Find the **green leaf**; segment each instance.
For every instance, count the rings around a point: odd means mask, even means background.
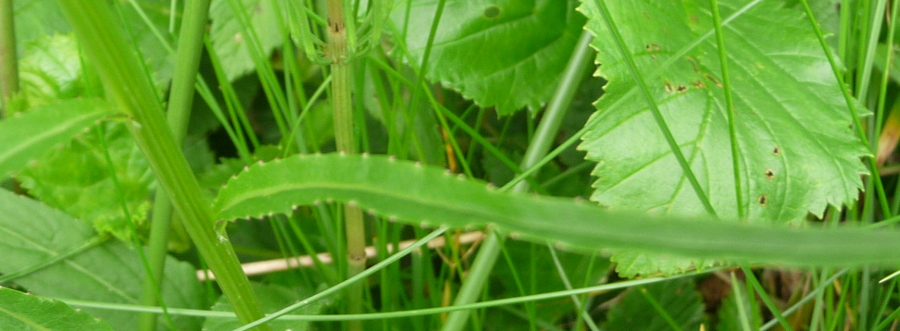
[[[483,107],[496,107],[498,114],[507,115],[525,106],[536,112],[550,98],[582,30],[586,18],[575,11],[576,1],[540,0],[527,2],[503,0],[454,1],[447,0],[436,32],[428,61],[425,67],[427,78],[457,90]],[[432,24],[439,1],[414,0],[408,5],[398,5],[391,18],[405,36],[405,42],[411,57],[411,65],[419,69],[425,56]]]
[[[611,212],[592,204],[574,202],[570,199],[501,193],[482,182],[453,175],[442,168],[395,160],[381,156],[331,154],[327,155],[299,155],[249,167],[221,189],[213,208],[219,220],[256,217],[278,213],[288,213],[296,206],[334,200],[357,204],[363,209],[388,218],[411,223],[465,227],[490,225],[519,237],[540,242],[551,242],[580,251],[595,252],[605,249],[630,249],[698,258],[715,258],[798,265],[825,265],[898,264],[900,256],[885,253],[900,248],[900,231],[869,231],[853,227],[799,229],[778,225],[711,221],[699,216],[691,220],[671,216],[664,218],[637,213]]]
[[[95,131],[84,133],[61,148],[51,150],[47,155],[19,173],[16,177],[30,194],[48,205],[62,210],[93,225],[99,233],[110,233],[127,242],[131,241],[132,233],[127,222],[133,222],[140,230],[147,219],[150,208],[150,194],[155,185],[155,178],[146,159],[134,141],[123,123],[114,122],[104,124],[104,143]],[[130,219],[126,216],[119,201],[121,194],[128,208]],[[106,157],[107,151],[110,155],[115,178],[111,175]],[[122,195],[116,187],[116,180],[121,189]]]
[[[260,299],[261,308],[266,312],[275,312],[287,306],[311,296],[313,293],[302,289],[290,288],[273,284],[269,284],[251,283],[253,289]],[[243,325],[238,321],[236,317],[225,318],[221,317],[208,317],[203,326],[203,330],[214,331],[223,330],[233,330]],[[274,330],[287,330],[300,331],[307,330],[309,325],[308,321],[285,320],[280,319],[268,323],[269,327]],[[324,306],[321,302],[317,302],[300,308],[292,313],[306,315],[319,314],[321,310]],[[223,295],[211,309],[215,311],[233,311],[232,306]]]
[[[16,291],[8,288],[0,288],[0,329],[7,330],[23,330],[70,331],[95,331],[113,330],[108,324],[81,311],[76,310],[61,302],[54,300],[50,300]]]
[[[98,84],[96,79],[92,80],[95,84],[88,86],[87,79],[83,79],[82,61],[80,57],[79,47],[73,35],[55,35],[39,38],[28,43],[24,56],[20,62],[20,78],[21,94],[31,108],[55,102],[61,99],[69,99],[84,96],[92,96],[87,92],[92,91],[96,93],[102,91],[102,86]]]
[[[243,75],[252,72],[256,67],[248,47],[252,47],[239,20],[235,15],[228,3],[231,0],[213,0],[210,7],[209,15],[212,22],[209,35],[214,51],[220,59],[227,78],[232,81]],[[270,1],[250,0],[235,0],[242,4],[246,14],[249,18],[251,27],[260,41],[263,53],[267,57],[276,47],[281,46],[283,41],[281,31],[277,24],[279,20],[275,17],[280,13],[276,13]]]
[[[608,320],[605,325],[605,329],[610,331],[643,330],[651,331],[655,330],[666,331],[674,329],[648,299],[655,300],[658,308],[662,309],[681,330],[697,330],[702,322],[704,309],[699,293],[695,289],[693,281],[689,278],[681,278],[672,281],[660,282],[645,286],[630,289],[618,303],[612,306],[608,314]]]
[[[170,0],[139,0],[134,2],[141,11],[140,14],[130,2],[124,2],[120,4],[122,14],[128,30],[138,45],[143,56],[153,76],[157,88],[161,91],[167,86],[174,69],[174,53],[170,53],[167,49],[168,45],[172,45],[174,40],[171,35],[167,33],[170,14]],[[15,1],[15,18],[17,42],[17,50],[20,56],[25,55],[27,51],[24,46],[56,34],[68,34],[71,29],[56,2],[39,0]],[[56,58],[64,62],[81,61],[79,56],[70,56],[64,53],[55,55]],[[163,40],[160,40],[150,25],[159,33]]]
[[[767,223],[799,222],[810,212],[820,217],[828,205],[840,206],[855,201],[862,184],[860,175],[868,173],[858,158],[869,153],[850,129],[850,113],[808,20],[799,12],[782,8],[778,2],[761,2],[739,15],[724,28],[734,98],[736,131],[745,215],[749,221]],[[606,2],[627,46],[665,121],[718,215],[729,220],[738,216],[729,133],[720,65],[707,1],[694,0],[676,4],[669,1]],[[645,99],[640,96],[630,72],[593,1],[586,1],[580,9],[590,18],[588,29],[597,36],[592,45],[599,49],[600,74],[610,80],[579,148],[588,152],[587,159],[599,162],[593,173],[598,178],[591,199],[612,209],[647,211],[660,214],[701,215],[705,210],[665,141]],[[673,272],[690,266],[690,259],[666,266],[653,263],[656,258],[634,254],[615,258],[621,263],[619,272],[628,277],[636,273]],[[728,17],[748,1],[719,1],[723,17]],[[698,39],[700,44],[675,59],[672,55]]]
[[[114,112],[109,105],[99,99],[76,99],[63,101],[0,121],[0,177],[4,177],[19,170],[29,162],[38,158],[48,150],[67,141],[93,123]]]
[[[57,3],[53,1],[35,0],[22,0],[13,2],[14,8],[14,16],[17,50],[18,56],[22,56],[25,50],[25,46],[31,41],[39,38],[57,33],[64,33],[69,31],[68,23],[59,8]]]
[[[139,304],[146,272],[141,263],[136,251],[117,241],[110,241],[75,256],[12,280],[17,284],[38,295],[49,297],[114,303]],[[0,236],[5,239],[0,240],[0,273],[9,274],[46,260],[50,259],[81,245],[93,236],[91,228],[61,212],[30,199],[0,189]],[[200,309],[201,289],[193,267],[167,256],[165,278],[162,283],[162,297],[168,307],[174,307]],[[137,322],[138,314],[85,308],[88,313],[101,318],[117,330],[132,330]],[[194,329],[199,327],[199,320],[191,317],[172,316],[178,329]],[[161,318],[160,325],[165,325]]]

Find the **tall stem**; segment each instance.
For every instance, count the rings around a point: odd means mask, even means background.
[[[527,169],[536,165],[547,154],[580,83],[584,77],[588,65],[592,63],[592,52],[589,46],[592,36],[585,29],[579,40],[562,76],[561,82],[549,104],[522,161],[522,169]],[[459,291],[454,305],[463,305],[475,302],[481,291],[499,254],[505,238],[493,232],[487,235],[483,244],[470,269],[469,274]],[[471,310],[461,310],[450,313],[442,331],[458,331],[463,329],[470,314]],[[529,188],[527,181],[521,181],[511,190],[515,192],[526,192]]]
[[[243,272],[229,240],[215,232],[213,215],[210,201],[206,198],[189,166],[166,121],[160,101],[148,76],[143,69],[136,54],[127,40],[110,8],[87,0],[58,0],[60,5],[81,44],[88,59],[97,69],[107,91],[107,99],[133,119],[129,128],[135,140],[147,158],[161,186],[166,192],[199,251],[215,274],[222,290],[231,303],[240,321],[248,323],[264,316],[250,287],[249,281]],[[267,326],[260,326],[258,330],[268,330]]]
[[[356,141],[354,134],[354,121],[351,90],[352,86],[351,75],[352,68],[349,60],[347,42],[347,33],[342,0],[329,0],[327,4],[328,18],[328,26],[327,30],[328,44],[326,55],[331,61],[332,87],[332,102],[334,121],[335,139],[338,152],[352,154],[357,152]],[[363,271],[366,265],[365,242],[365,231],[362,210],[352,202],[344,205],[345,230],[347,245],[348,278],[356,275]],[[347,288],[348,314],[362,313],[364,283],[357,282]],[[361,330],[361,321],[354,321],[349,324],[349,330]]]
[[[6,117],[7,111],[7,100],[18,92],[19,85],[16,48],[14,18],[14,9],[12,0],[0,0],[0,118]]]
[[[192,105],[198,68],[203,47],[203,36],[206,30],[210,0],[196,0],[185,3],[184,17],[179,35],[176,57],[176,64],[173,76],[168,105],[167,119],[176,143],[183,146],[187,131]],[[172,204],[164,190],[157,190],[155,198],[151,230],[149,237],[148,259],[151,267],[153,282],[145,282],[141,300],[142,305],[153,306],[158,304],[158,290],[162,285],[169,234],[173,212]],[[145,313],[140,316],[140,331],[156,330],[156,314]]]

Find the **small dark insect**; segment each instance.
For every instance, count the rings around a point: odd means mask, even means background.
[[[778,147],[776,147],[778,146],[774,147],[772,153],[776,156],[780,155],[780,151]]]
[[[758,198],[758,202],[761,206],[765,207],[767,203],[767,197],[765,194],[761,194]]]
[[[679,93],[685,93],[688,89],[688,87],[682,84],[678,84],[677,86],[676,84],[676,91]]]
[[[775,177],[775,172],[771,169],[767,169],[766,168],[765,173],[766,178],[771,180],[772,179]]]

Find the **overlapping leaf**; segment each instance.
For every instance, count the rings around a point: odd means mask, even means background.
[[[287,213],[297,206],[332,200],[354,203],[372,213],[410,223],[463,227],[491,225],[502,231],[508,231],[520,237],[540,242],[551,242],[582,251],[597,252],[605,248],[617,250],[626,248],[644,252],[667,253],[682,257],[719,258],[728,260],[811,265],[857,265],[867,263],[889,264],[900,262],[900,257],[883,252],[900,249],[899,233],[892,231],[875,232],[858,229],[792,229],[785,226],[702,221],[674,217],[660,218],[638,213],[610,212],[592,204],[576,203],[568,199],[499,193],[487,187],[485,183],[454,176],[442,168],[392,160],[385,156],[333,155],[300,155],[251,166],[221,189],[213,207],[218,219],[229,220]]]
[[[211,26],[210,37],[213,48],[223,64],[222,68],[229,80],[233,80],[254,70],[255,63],[248,47],[254,47],[249,40],[239,18],[228,3],[232,0],[214,0],[211,5],[209,14],[212,22]],[[281,45],[283,41],[277,22],[275,9],[270,1],[250,0],[237,0],[246,12],[238,15],[246,15],[250,21],[252,30],[261,43],[262,51],[266,56],[276,47]]]
[[[25,167],[29,162],[39,158],[50,149],[69,140],[87,127],[105,116],[113,113],[112,108],[103,101],[96,99],[81,99],[64,101],[4,120],[0,122],[0,177],[4,177]]]
[[[858,158],[868,153],[849,128],[852,118],[808,19],[799,11],[782,8],[778,2],[730,0],[719,2],[724,17],[748,7],[723,27],[734,94],[736,131],[745,215],[752,221],[781,223],[801,220],[809,211],[820,216],[827,205],[840,205],[854,201],[861,186],[860,175],[867,172]],[[634,60],[669,128],[719,216],[734,218],[737,214],[735,186],[721,70],[708,1],[682,1],[605,1],[625,41],[625,50]],[[597,36],[593,44],[599,51],[600,74],[609,80],[605,95],[600,99],[580,148],[588,152],[588,159],[597,161],[594,200],[611,208],[686,215],[705,214],[701,203],[671,151],[645,99],[637,90],[636,83],[594,1],[585,1],[581,9],[589,18],[588,29]],[[692,265],[690,260],[682,260],[666,266],[655,263],[656,257],[633,254],[616,258],[624,275],[661,271],[674,272]],[[675,54],[687,48],[685,55]]]
[[[584,23],[584,18],[574,10],[577,3],[573,0],[539,0],[526,2],[506,0],[481,0],[475,1],[447,0],[444,8],[425,69],[428,78],[457,90],[483,107],[496,107],[498,114],[509,114],[525,106],[535,111],[549,99],[573,50]],[[394,23],[405,35],[405,43],[412,57],[412,65],[419,68],[425,56],[432,24],[439,1],[413,0],[408,5],[398,5],[392,16]]]
[[[142,54],[153,75],[156,86],[161,90],[166,87],[174,69],[174,54],[168,51],[165,43],[171,45],[174,40],[168,32],[169,18],[171,13],[169,0],[141,0],[122,3],[120,12],[131,36],[140,48]],[[70,28],[57,3],[53,1],[32,0],[14,1],[17,44],[17,49],[20,55],[24,55],[26,46],[43,37],[69,33]]]
[[[121,238],[128,238],[130,234],[126,221],[142,222],[146,217],[150,204],[149,198],[153,180],[148,163],[128,133],[123,123],[103,123],[103,140],[93,131],[88,131],[71,141],[73,134],[55,144],[66,143],[58,148],[50,149],[46,147],[40,150],[42,158],[33,162],[16,176],[31,195],[50,205],[91,223],[101,232],[109,232]],[[29,45],[21,66],[22,92],[27,104],[34,106],[95,94],[103,90],[96,80],[92,86],[85,82],[94,81],[86,78],[75,38],[69,34],[36,39]],[[52,132],[55,126],[65,125],[64,118],[91,111],[84,107],[95,107],[94,111],[110,111],[107,104],[94,99],[91,103],[76,99],[53,106],[55,117],[46,116],[29,127],[19,126],[12,140],[20,142]],[[106,159],[106,152],[110,155],[118,184],[123,191],[131,219],[123,212],[118,199],[119,194]],[[24,113],[29,116],[40,109]],[[69,104],[80,105],[73,109]]]
[[[7,330],[36,330],[59,331],[101,331],[112,330],[108,324],[89,315],[84,312],[76,310],[59,301],[49,300],[36,296],[27,294],[6,288],[0,288],[0,329]]]
[[[138,304],[146,272],[139,259],[136,251],[117,241],[111,241],[67,259],[14,279],[15,283],[38,295],[51,297],[115,303]],[[0,273],[10,274],[58,256],[85,243],[94,235],[91,228],[61,212],[36,201],[12,193],[5,190],[0,190],[0,236],[5,239],[0,240]],[[162,283],[162,297],[169,307],[199,308],[201,298],[199,286],[192,265],[167,258],[165,279]],[[129,314],[108,310],[84,309],[95,316],[100,317],[116,329],[132,329],[137,322],[137,314]],[[199,326],[197,318],[173,317],[179,329],[193,329]]]

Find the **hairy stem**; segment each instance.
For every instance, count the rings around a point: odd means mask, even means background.
[[[328,46],[326,56],[331,60],[332,88],[332,102],[334,121],[335,139],[338,152],[353,154],[357,152],[356,142],[354,134],[354,121],[351,90],[352,86],[351,75],[352,68],[348,60],[347,33],[342,0],[328,0],[328,24],[327,28]],[[360,208],[351,202],[344,206],[344,216],[347,251],[348,273],[347,278],[352,277],[363,271],[366,265],[365,240],[365,231],[362,212]],[[358,282],[349,286],[347,291],[348,313],[353,314],[362,313],[364,283]],[[348,325],[350,330],[362,330],[361,321],[353,321]]]

